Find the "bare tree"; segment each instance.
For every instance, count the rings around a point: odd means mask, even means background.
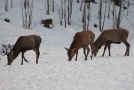
[[[87,31],[89,27],[90,17],[91,17],[90,12],[90,3],[87,4],[88,8],[88,12],[87,21]]]
[[[71,21],[70,21],[72,13],[72,4],[73,0],[68,0],[68,25],[71,25]]]
[[[46,14],[49,15],[52,13],[50,12],[54,12],[55,7],[54,9],[55,4],[54,0],[45,0],[46,2],[45,1],[46,5],[47,10],[46,8]]]
[[[50,4],[49,0],[47,0],[47,13],[45,14],[50,15]]]
[[[5,0],[5,11],[9,12],[8,11],[8,0]]]
[[[112,12],[113,20],[113,28],[115,28],[116,24],[116,19],[117,17],[115,7],[115,3],[113,1],[113,8]]]
[[[127,17],[128,15],[129,8],[130,4],[130,1],[128,0],[127,5]]]
[[[10,0],[11,4],[11,9],[13,6],[13,0]]]
[[[54,13],[54,0],[52,0],[52,10]]]
[[[79,1],[81,1],[80,4],[80,11],[82,11],[82,7],[83,3],[82,5],[82,0]]]
[[[84,7],[82,19],[83,26],[83,30],[86,30],[86,1],[84,4]]]
[[[104,15],[103,22],[101,30],[102,32],[105,24],[105,19],[107,6],[107,1],[105,4],[105,8]]]
[[[61,9],[59,9],[60,22],[61,25],[63,25],[62,22],[63,24],[63,19],[64,15],[63,17],[64,10],[63,5],[63,0],[61,0]]]
[[[67,17],[66,19],[67,15],[67,11],[66,13],[67,9],[66,0],[65,0],[64,5],[64,21],[65,27],[66,29],[67,19],[66,21]]]
[[[102,0],[100,0],[99,13],[98,17],[99,15],[99,28],[101,32],[102,30],[102,7],[103,3],[102,5]]]
[[[108,10],[108,15],[107,16],[109,20],[110,18],[111,13],[110,15],[111,8],[109,7],[111,7],[111,3],[113,2],[109,1]]]
[[[32,24],[32,22],[33,18],[32,20],[33,10],[33,0],[22,0],[21,5],[22,14],[23,24],[23,28],[29,29],[33,28],[31,26]]]
[[[122,2],[120,2],[119,11],[117,19],[117,23],[116,27],[119,28],[120,26],[121,20],[122,8]]]
[[[121,1],[119,0],[117,4],[117,2],[113,2],[113,21],[114,19],[113,24],[113,28],[116,28],[114,27],[119,28],[120,28],[121,21],[124,15],[123,16],[124,8],[123,10],[124,7],[123,6],[125,2],[125,0]],[[119,9],[115,9],[115,5],[117,5]],[[118,11],[117,12],[117,10],[118,10]]]
[[[61,9],[59,9],[60,14],[59,12],[60,16],[59,14],[60,18],[60,24],[65,26],[66,29],[67,24],[70,25],[71,25],[71,21],[72,11],[72,6],[73,0],[61,0]],[[63,25],[63,23],[64,23],[64,24]]]

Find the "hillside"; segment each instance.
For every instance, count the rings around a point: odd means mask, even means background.
[[[15,44],[15,43],[19,36],[26,35],[34,35],[32,34],[38,35],[42,38],[42,42],[40,47],[40,51],[39,64],[36,64],[36,56],[34,51],[27,51],[24,56],[28,59],[29,63],[24,62],[21,66],[21,52],[19,55],[13,62],[11,66],[7,65],[7,56],[0,55],[0,90],[133,90],[134,86],[134,60],[133,62],[134,54],[134,32],[133,28],[134,20],[134,10],[133,12],[134,6],[132,5],[130,6],[129,11],[129,16],[127,16],[127,19],[124,17],[120,27],[128,29],[130,33],[127,41],[131,44],[130,51],[130,56],[124,56],[125,51],[126,47],[123,43],[119,44],[112,44],[111,51],[111,57],[108,56],[108,50],[103,58],[101,56],[103,52],[103,46],[99,51],[97,57],[94,57],[92,61],[90,58],[91,52],[89,53],[88,60],[84,61],[83,49],[79,49],[78,59],[79,60],[75,61],[75,56],[70,63],[68,60],[67,51],[63,48],[65,47],[69,48],[75,33],[83,30],[81,22],[82,15],[80,11],[78,10],[80,5],[74,0],[73,4],[72,25],[67,25],[67,27],[61,26],[59,22],[58,7],[60,7],[60,3],[59,0],[55,0],[56,6],[55,12],[50,15],[45,15],[45,11],[46,9],[44,4],[44,0],[40,0],[34,2],[33,19],[35,25],[32,30],[22,28],[22,19],[20,5],[20,0],[14,0],[13,7],[9,9],[9,13],[4,11],[4,0],[0,0],[0,13],[3,13],[0,16],[0,47],[3,44]],[[94,23],[98,22],[96,12],[94,12],[98,10],[98,4],[92,4],[92,13],[91,17],[92,17],[90,25],[90,30],[94,32],[97,38],[101,32],[100,33],[99,28],[93,27]],[[47,18],[53,18],[54,25],[52,29],[44,28],[40,21]],[[104,29],[112,28],[111,20],[106,19],[106,21]],[[11,21],[10,23],[3,21],[5,17],[9,17]],[[100,1],[96,0],[98,3]]]

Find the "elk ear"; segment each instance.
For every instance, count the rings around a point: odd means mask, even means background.
[[[68,52],[69,49],[65,47],[64,47]]]

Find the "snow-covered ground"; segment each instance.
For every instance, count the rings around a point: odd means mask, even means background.
[[[44,28],[40,23],[41,19],[45,18],[45,12],[40,12],[45,8],[41,5],[44,3],[43,0],[35,4],[34,20],[37,22],[33,30],[28,30],[21,28],[21,15],[19,11],[18,6],[19,0],[14,0],[14,8],[10,9],[10,11],[7,16],[10,17],[12,22],[8,23],[3,21],[3,17],[7,17],[5,15],[1,15],[0,20],[0,45],[5,44],[14,44],[19,36],[35,34],[41,36],[42,42],[40,47],[40,51],[39,64],[35,64],[35,55],[34,51],[29,51],[25,53],[25,57],[28,59],[29,63],[24,62],[21,66],[21,54],[14,60],[11,66],[7,66],[7,57],[0,55],[0,90],[133,90],[134,88],[134,59],[133,61],[134,55],[134,33],[133,28],[127,20],[123,19],[122,27],[128,29],[130,33],[128,41],[131,45],[130,50],[130,56],[124,56],[126,47],[124,44],[115,45],[117,44],[112,44],[111,51],[111,57],[109,57],[107,51],[104,57],[101,57],[103,50],[103,46],[100,50],[97,57],[92,60],[88,56],[88,61],[84,61],[84,56],[82,48],[79,50],[78,61],[73,60],[69,63],[66,51],[63,47],[69,47],[72,41],[74,34],[79,31],[82,31],[80,20],[79,22],[81,16],[76,15],[80,12],[74,11],[73,16],[74,17],[73,21],[73,25],[69,26],[65,28],[61,26],[57,23],[59,18],[57,13],[53,13],[50,17],[54,18],[54,27],[51,29]],[[130,15],[128,18],[134,25],[134,13],[133,11],[134,7],[131,7],[130,11]],[[92,25],[91,29],[95,34],[97,38],[100,33],[98,29],[99,28],[95,29]],[[111,24],[107,23],[105,28],[110,28]],[[76,3],[73,8],[77,9],[78,5]],[[0,3],[0,10],[4,6]],[[61,3],[57,0],[57,6]],[[0,0],[1,3],[2,2],[5,0]],[[5,12],[2,9],[1,12]],[[94,23],[93,21],[92,19],[92,23]],[[90,52],[89,56],[91,55]]]

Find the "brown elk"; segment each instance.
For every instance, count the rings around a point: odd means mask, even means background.
[[[12,65],[11,64],[14,60],[19,54],[21,51],[22,53],[22,58],[21,65],[23,65],[23,59],[27,62],[28,62],[24,56],[24,53],[28,50],[34,50],[36,54],[36,63],[38,63],[38,60],[40,53],[39,49],[41,41],[41,37],[36,35],[31,35],[27,36],[20,36],[16,42],[13,48],[7,55],[8,61],[8,65]]]
[[[83,48],[84,53],[85,57],[85,60],[87,60],[88,55],[90,51],[89,46],[88,48],[89,43],[91,47],[91,51],[93,46],[95,35],[92,31],[83,31],[81,32],[77,32],[74,36],[72,44],[71,43],[69,50],[68,48],[64,48],[67,50],[68,57],[68,61],[71,61],[74,55],[76,54],[76,58],[75,61],[77,61],[78,51],[80,48]],[[91,58],[92,60],[92,57],[93,53],[92,53]],[[86,52],[87,49],[87,54]]]
[[[127,41],[127,39],[129,34],[128,30],[124,29],[119,28],[121,29],[116,29],[104,30],[100,35],[96,41],[94,42],[93,51],[94,56],[96,56],[98,51],[101,47],[101,46],[105,45],[104,50],[102,56],[103,57],[105,53],[105,51],[107,48],[108,47],[109,52],[109,56],[111,56],[110,49],[111,49],[111,45],[112,43],[119,44],[123,42],[126,46],[126,48],[125,57],[126,55],[129,56],[129,54],[130,45]]]

